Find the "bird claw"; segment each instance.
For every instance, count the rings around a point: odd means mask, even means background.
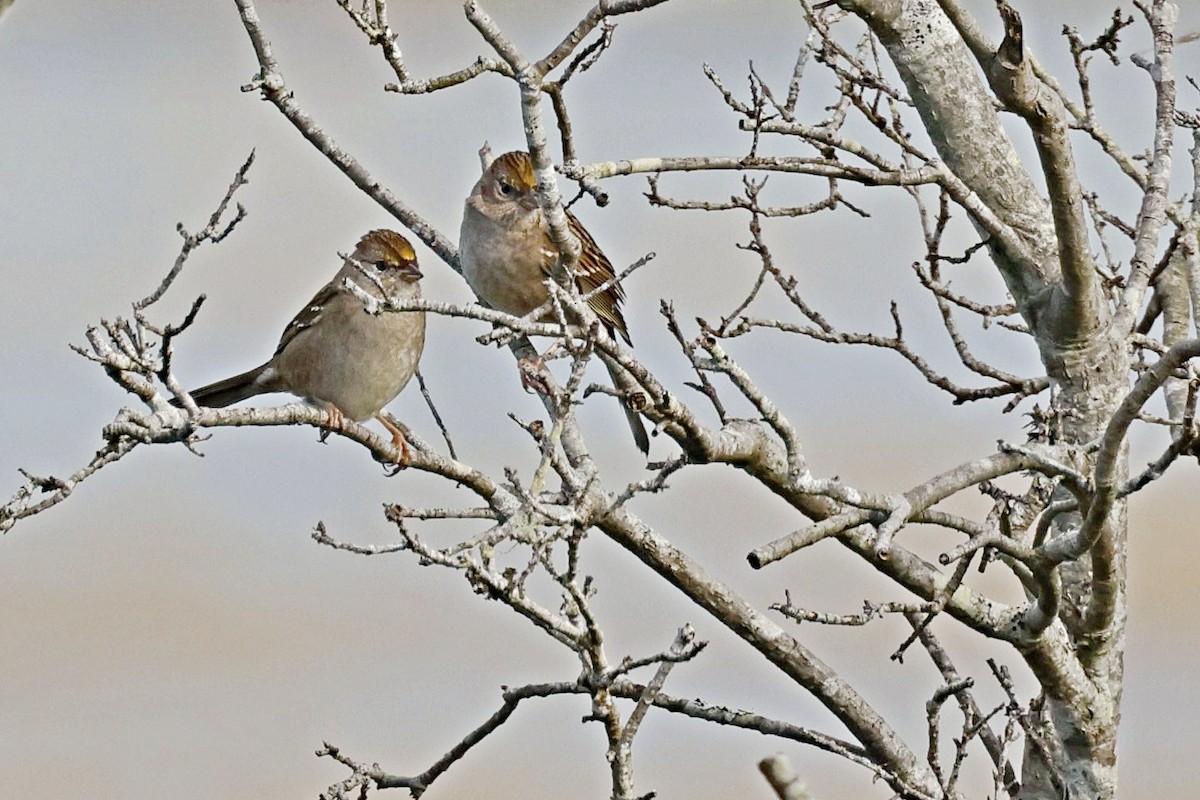
[[[532,391],[541,395],[550,395],[550,388],[545,376],[546,367],[542,356],[534,358],[519,358],[518,367],[522,388],[527,392]]]
[[[385,466],[385,474],[390,477],[396,474],[411,462],[411,450],[405,438],[402,430],[394,424],[381,412],[375,416],[391,435],[391,442],[393,446],[399,453],[399,458],[395,461],[384,461],[378,458]],[[319,441],[324,443],[333,431],[344,431],[346,418],[342,411],[331,403],[326,405],[327,419],[324,427],[319,434]],[[389,465],[395,469],[388,470]]]
[[[387,466],[389,462],[385,462],[385,476],[390,477],[396,475],[411,463],[411,450],[401,428],[396,425],[381,412],[375,418],[392,434],[391,443],[399,451],[399,458],[395,461],[390,463],[394,468],[389,471]]]
[[[324,407],[327,415],[324,425],[320,431],[318,441],[323,444],[327,442],[328,437],[334,432],[339,432],[344,430],[345,417],[342,411],[331,403],[326,403]]]
[[[336,431],[340,431],[344,430],[345,416],[341,410],[331,403],[326,405],[327,417],[326,425],[331,430]]]

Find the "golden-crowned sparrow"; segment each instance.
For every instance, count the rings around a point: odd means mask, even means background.
[[[398,395],[414,374],[423,350],[425,335],[425,313],[420,311],[369,313],[362,300],[344,286],[346,278],[374,297],[381,297],[379,289],[362,271],[371,273],[391,298],[404,299],[420,297],[420,273],[414,250],[406,238],[394,231],[380,229],[365,234],[341,269],[286,326],[272,359],[254,369],[191,391],[191,396],[199,406],[221,408],[262,393],[289,392],[329,411],[329,426],[340,427],[343,417],[359,422],[375,416],[389,431],[404,460],[408,450],[402,432],[379,412]]]
[[[463,275],[478,297],[495,309],[520,317],[547,302],[549,292],[545,282],[552,274],[560,256],[549,235],[549,227],[537,202],[535,174],[529,154],[520,150],[499,155],[484,172],[466,201],[460,235],[460,257]],[[585,295],[615,277],[612,264],[577,218],[567,211],[569,229],[579,239],[582,249],[574,275],[579,291]],[[611,334],[615,331],[628,343],[632,344],[620,306],[625,294],[618,283],[590,297],[589,305]],[[640,417],[625,400],[621,403],[638,447],[645,454],[650,443]],[[619,366],[605,361],[616,384],[620,387]]]

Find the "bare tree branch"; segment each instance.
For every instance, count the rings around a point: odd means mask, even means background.
[[[253,0],[235,0],[244,26],[251,41],[261,70],[250,83],[242,87],[243,92],[261,91],[263,98],[271,102],[296,127],[298,131],[362,190],[390,213],[456,271],[459,270],[457,248],[414,210],[400,200],[378,180],[356,159],[344,150],[310,117],[305,113],[286,84],[262,27]]]

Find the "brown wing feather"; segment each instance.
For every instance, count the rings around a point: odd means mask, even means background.
[[[340,291],[344,291],[335,285],[327,283],[312,299],[290,322],[282,334],[274,355],[277,356],[298,334],[311,327],[318,321],[327,303]]]
[[[576,269],[576,284],[581,294],[588,294],[612,279],[616,275],[613,266],[590,234],[573,214],[567,212],[568,223],[572,232],[580,239],[581,253]],[[607,327],[610,333],[615,330],[627,344],[632,344],[620,306],[625,297],[622,287],[617,283],[591,297],[588,305]],[[551,274],[556,259],[553,245],[547,238],[547,252],[550,257],[544,267],[547,274]]]
[[[583,294],[588,294],[615,277],[614,268],[592,236],[575,216],[567,211],[568,226],[581,242],[581,254],[576,270],[577,289]],[[621,285],[615,284],[604,291],[591,297],[588,304],[611,332],[616,330],[627,344],[632,344],[620,306],[625,296]],[[503,171],[513,183],[529,193],[536,189],[536,178],[529,154],[522,151],[512,151],[499,156],[489,169]],[[543,272],[552,277],[558,254],[547,231],[543,245]]]

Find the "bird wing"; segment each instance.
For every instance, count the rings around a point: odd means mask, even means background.
[[[341,292],[346,291],[335,284],[331,283],[324,286],[312,299],[291,321],[282,334],[275,352],[276,357],[301,333],[317,324],[331,301]]]
[[[566,213],[571,232],[580,240],[581,252],[575,271],[576,285],[581,294],[586,295],[613,279],[615,275],[614,267],[594,239],[579,220],[571,212]],[[588,302],[591,309],[602,321],[611,332],[616,330],[628,344],[632,344],[620,305],[626,296],[619,282],[590,297]],[[546,274],[552,276],[559,255],[550,240],[547,232],[543,269]]]

